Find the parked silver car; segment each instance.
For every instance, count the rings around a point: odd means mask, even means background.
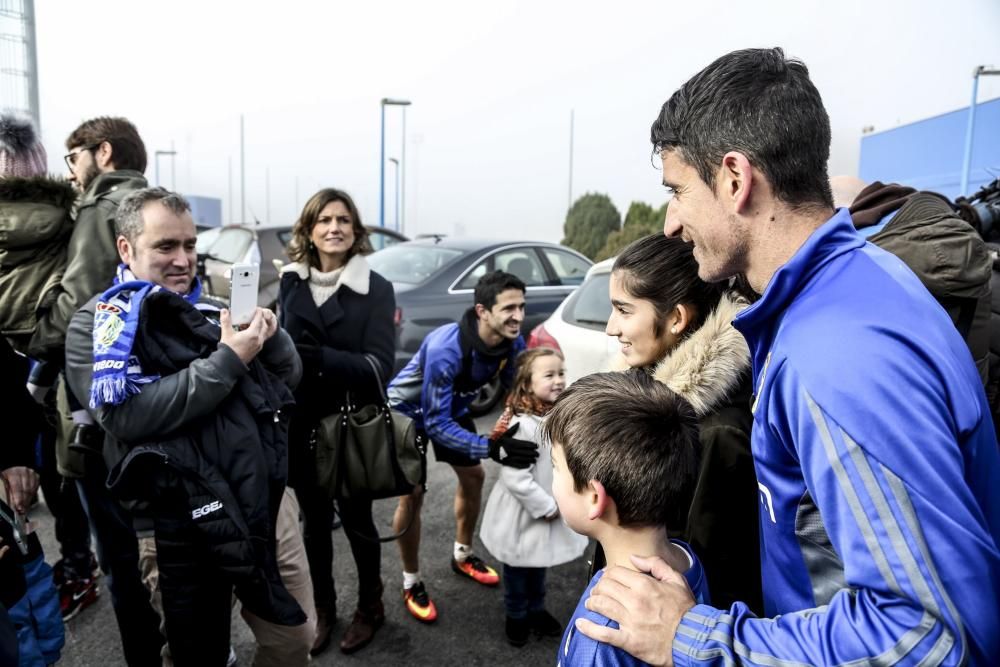
[[[284,263],[289,262],[285,249],[291,239],[292,225],[259,225],[243,224],[207,229],[198,234],[197,250],[199,261],[198,275],[202,278],[206,291],[213,296],[227,301],[229,297],[229,269],[233,263],[255,263],[260,265],[260,288],[258,302],[260,306],[273,308],[277,300],[279,284],[279,272],[274,260]],[[366,226],[371,244],[376,251],[406,240],[405,236],[386,228]]]

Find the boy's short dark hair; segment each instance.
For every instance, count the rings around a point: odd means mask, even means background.
[[[623,526],[663,526],[672,531],[683,530],[696,483],[700,461],[697,418],[688,402],[640,369],[630,371],[597,373],[579,379],[560,395],[544,423],[544,432],[551,442],[561,446],[576,490],[583,490],[591,479],[599,481],[616,504],[619,524]]]
[[[86,121],[76,128],[66,141],[66,147],[69,151],[82,146],[89,147],[96,146],[106,141],[112,146],[112,161],[116,169],[121,170],[127,169],[144,172],[147,166],[147,155],[145,146],[134,124],[122,117],[98,117]]]
[[[524,283],[515,275],[499,270],[484,275],[480,278],[475,287],[474,296],[476,305],[482,304],[488,311],[495,305],[499,294],[509,289],[516,289],[525,292],[526,288]]]

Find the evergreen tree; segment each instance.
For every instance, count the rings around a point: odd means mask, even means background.
[[[606,194],[588,193],[579,198],[569,210],[564,227],[565,236],[562,243],[593,259],[611,234],[621,229],[621,215]]]

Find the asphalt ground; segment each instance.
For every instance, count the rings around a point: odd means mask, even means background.
[[[453,503],[456,478],[449,465],[436,463],[430,453],[427,494],[422,515],[421,572],[429,593],[437,606],[440,618],[432,625],[421,624],[408,614],[401,601],[402,576],[397,545],[382,545],[382,571],[385,588],[386,622],[370,645],[352,656],[343,655],[336,646],[350,621],[356,601],[355,567],[343,529],[334,531],[334,572],[338,596],[338,621],[333,633],[335,638],[325,653],[313,659],[313,665],[552,665],[556,663],[559,639],[533,639],[522,649],[508,645],[504,633],[503,587],[488,588],[454,574],[449,567],[455,531]],[[66,642],[60,667],[107,667],[124,664],[116,622],[103,578],[100,600],[66,624]],[[587,554],[573,562],[548,570],[546,608],[563,623],[569,619],[587,582]],[[231,641],[242,666],[251,666],[255,649],[253,636],[235,608],[232,620]],[[59,556],[52,518],[42,502],[32,513],[50,564]],[[380,532],[389,533],[395,500],[376,502],[375,515]],[[499,474],[499,464],[485,461],[487,477],[483,497],[483,506]],[[499,571],[500,565],[479,542],[478,529],[474,551]],[[499,413],[476,420],[480,433],[489,431]]]

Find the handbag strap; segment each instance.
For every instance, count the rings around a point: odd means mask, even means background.
[[[365,354],[364,356],[373,370],[378,387],[383,403],[387,403],[388,399],[385,391],[385,387],[379,369],[379,364],[373,357],[371,354]]]
[[[417,514],[417,510],[411,510],[410,518],[405,527],[397,533],[391,534],[386,536],[376,533],[375,537],[368,536],[354,530],[344,522],[343,516],[335,503],[334,511],[341,519],[341,525],[347,533],[363,541],[375,544],[390,543],[402,537],[409,531],[413,524]]]

